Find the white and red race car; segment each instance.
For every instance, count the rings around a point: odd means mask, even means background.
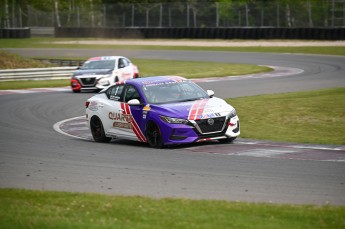
[[[71,87],[73,92],[87,91],[94,90],[99,90],[103,89],[116,82],[124,81],[125,80],[139,77],[139,71],[137,66],[132,63],[129,59],[123,56],[100,56],[98,57],[93,57],[89,59],[80,67],[74,72],[71,81]]]

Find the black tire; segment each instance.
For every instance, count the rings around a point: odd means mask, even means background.
[[[92,116],[90,123],[90,127],[93,138],[96,142],[108,142],[112,139],[110,137],[106,137],[104,130],[103,125],[100,119],[96,116],[94,116],[93,118]]]
[[[80,93],[82,91],[78,90],[72,90],[74,94],[75,93]]]
[[[161,132],[158,126],[158,125],[153,122],[149,122],[147,125],[146,132],[147,141],[150,146],[150,147],[154,148],[158,148],[158,149],[163,147],[163,141]]]
[[[230,137],[232,138],[219,139],[219,142],[222,143],[231,143],[238,137]]]

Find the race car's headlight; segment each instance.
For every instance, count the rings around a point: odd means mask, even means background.
[[[189,121],[184,119],[175,118],[164,116],[160,116],[161,120],[163,120],[165,122],[172,124],[185,124]]]
[[[108,78],[112,75],[105,75],[101,77],[98,81],[100,84],[106,86],[106,85],[110,85],[110,79]]]
[[[230,112],[229,117],[229,118],[233,118],[233,117],[237,116],[237,114],[235,109],[234,109]]]

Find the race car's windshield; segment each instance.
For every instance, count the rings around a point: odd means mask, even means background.
[[[189,81],[184,81],[180,82],[165,82],[157,84],[143,85],[143,91],[148,103],[156,104],[165,103],[183,102],[188,101],[192,101],[209,97],[206,92],[193,82]]]
[[[101,60],[97,61],[91,61],[85,62],[83,66],[79,69],[85,70],[100,69],[114,69],[115,64],[115,60]]]

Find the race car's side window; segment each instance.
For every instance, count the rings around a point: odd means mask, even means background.
[[[125,88],[124,101],[124,102],[128,103],[127,102],[132,99],[138,99],[141,103],[141,99],[139,94],[135,87],[134,87],[130,85],[129,85]]]
[[[129,63],[125,58],[120,58],[118,62],[118,66],[119,70],[121,68],[127,67],[129,64]]]
[[[119,101],[120,100],[124,85],[116,85],[112,87],[107,90],[107,97],[111,100]]]
[[[125,66],[129,66],[130,65],[130,61],[128,59],[124,58],[123,59],[124,64],[125,62]]]
[[[120,58],[119,61],[118,68],[123,68],[129,66],[131,62],[127,59],[125,58]]]

